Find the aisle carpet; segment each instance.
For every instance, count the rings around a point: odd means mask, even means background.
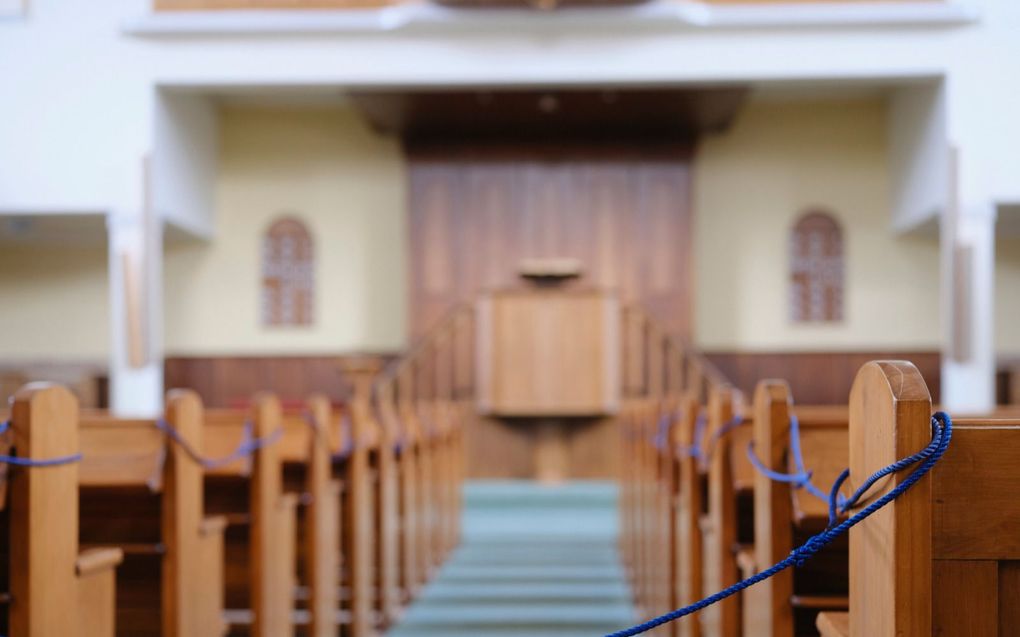
[[[469,482],[465,488],[464,541],[399,623],[388,633],[388,637],[597,637],[634,623],[635,619],[617,549],[617,492],[614,482],[574,482],[552,487],[530,482]]]

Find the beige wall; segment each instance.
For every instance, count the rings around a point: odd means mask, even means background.
[[[107,254],[104,246],[28,245],[2,244],[0,248],[0,365],[45,361],[106,364],[109,352]]]
[[[405,167],[398,141],[374,134],[349,108],[274,109],[233,106],[222,111],[220,165],[216,188],[216,237],[212,243],[167,245],[165,272],[166,316],[166,350],[168,354],[289,354],[398,349],[404,344],[406,306]],[[286,214],[301,217],[314,235],[316,266],[315,324],[302,328],[265,328],[259,323],[261,235],[275,217]]]
[[[753,100],[728,133],[704,140],[695,163],[696,339],[701,347],[712,350],[769,350],[938,349],[940,336],[938,298],[938,239],[892,236],[890,229],[890,196],[885,103],[878,98],[842,101],[794,102]],[[844,322],[826,325],[794,324],[789,320],[787,240],[789,231],[799,213],[816,206],[827,208],[839,218],[844,230],[846,268]]]

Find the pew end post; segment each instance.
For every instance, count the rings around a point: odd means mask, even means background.
[[[754,474],[754,565],[756,569],[763,569],[784,559],[793,548],[792,516],[792,495],[789,483],[774,481],[757,470]],[[790,415],[792,403],[790,387],[784,380],[762,380],[756,386],[753,408],[753,435],[754,451],[765,467],[778,472],[786,472],[790,437]],[[794,573],[787,569],[744,592],[745,606],[755,609],[753,613],[745,611],[749,618],[753,614],[755,622],[769,629],[768,637],[792,637],[794,633],[794,617],[790,600],[794,592]]]
[[[927,475],[897,499],[850,530],[850,635],[857,637],[880,635],[926,636],[932,633],[932,554],[931,475]],[[931,440],[931,398],[921,374],[912,363],[901,361],[877,361],[866,364],[857,374],[850,393],[850,488],[854,488],[874,472],[925,447]],[[895,472],[881,484],[891,488],[903,481],[909,473]]]
[[[165,547],[162,572],[163,584],[162,607],[163,635],[184,637],[193,634],[222,635],[227,627],[223,618],[224,596],[223,575],[224,571],[223,536],[226,526],[226,518],[206,518],[204,513],[203,468],[179,445],[169,445],[164,472],[164,494],[161,502],[162,536]],[[200,452],[203,448],[204,408],[198,394],[190,390],[175,389],[168,392],[166,399],[166,418],[169,425],[188,446]]]

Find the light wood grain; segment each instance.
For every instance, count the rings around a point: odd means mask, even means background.
[[[718,591],[739,581],[739,573],[733,552],[737,537],[737,513],[733,463],[730,448],[732,437],[728,434],[718,435],[722,428],[734,418],[735,391],[730,387],[718,387],[713,389],[709,398],[707,435],[711,443],[706,448],[708,467],[708,517],[712,535],[705,542],[705,591]],[[740,631],[738,598],[731,597],[708,608],[701,615],[702,625],[708,637],[737,637]]]
[[[598,292],[574,293],[506,291],[492,294],[486,302],[490,309],[478,314],[484,318],[478,327],[479,349],[489,354],[479,362],[479,383],[489,383],[483,408],[493,414],[503,416],[554,416],[603,414],[614,410],[618,402],[617,366],[614,354],[619,348],[619,333],[613,320],[619,311],[613,296]]]
[[[788,555],[793,546],[792,523],[792,493],[788,484],[772,480],[755,471],[754,486],[754,554],[756,572],[780,561]],[[789,444],[789,420],[791,401],[789,386],[782,380],[766,380],[759,383],[754,396],[753,428],[755,453],[765,466],[776,471],[785,471]],[[789,600],[793,593],[794,573],[789,570],[780,573],[748,591],[747,602],[750,611],[745,616],[745,633],[750,634],[751,629],[757,627],[764,637],[792,637],[794,629],[793,612]],[[761,622],[756,624],[747,623],[756,619]]]
[[[850,531],[850,602],[853,612],[850,619],[851,634],[855,637],[882,635],[931,635],[931,576],[931,481],[928,475],[892,504],[876,513]],[[859,371],[850,394],[850,462],[852,487],[879,469],[924,447],[931,439],[931,398],[920,374],[912,364],[900,361],[869,362]],[[906,476],[902,473],[891,476],[890,484],[898,484]]]
[[[79,623],[77,602],[80,588],[75,576],[78,557],[78,464],[71,463],[43,469],[22,469],[12,472],[10,487],[10,540],[13,550],[10,557],[10,592],[9,627],[12,635],[31,637],[55,637],[59,635],[76,635]],[[68,390],[59,386],[38,384],[28,386],[16,393],[11,415],[14,444],[22,457],[41,460],[79,453],[77,402]]]
[[[305,513],[305,570],[309,589],[310,637],[337,637],[335,618],[338,607],[336,599],[336,581],[340,566],[339,543],[339,523],[340,519],[339,486],[333,482],[331,471],[331,453],[328,429],[332,420],[331,405],[325,395],[312,395],[307,404],[307,465],[305,475],[306,489],[311,498]]]

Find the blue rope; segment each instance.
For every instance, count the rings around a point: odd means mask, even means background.
[[[244,422],[244,437],[235,450],[223,457],[215,459],[207,458],[190,445],[188,441],[183,438],[177,430],[164,419],[156,419],[155,424],[156,428],[160,430],[177,445],[182,448],[191,459],[207,470],[223,467],[250,456],[261,448],[275,443],[283,434],[283,428],[278,428],[267,436],[260,438],[253,437],[252,433],[253,427],[250,421]]]
[[[707,425],[707,417],[702,411],[696,418],[693,436],[693,441],[691,445],[681,445],[678,449],[679,453],[688,457],[701,461],[702,460],[701,441],[704,435],[704,431]]]
[[[345,414],[341,420],[341,430],[344,436],[340,450],[331,457],[335,461],[343,460],[349,457],[353,451],[354,447],[354,442],[350,418]]]
[[[948,448],[952,435],[952,420],[945,412],[937,412],[932,418],[933,435],[931,443],[922,451],[889,465],[869,477],[848,501],[847,508],[851,508],[867,489],[881,478],[904,469],[916,463],[921,462],[901,483],[857,513],[835,526],[831,524],[822,532],[810,538],[802,545],[792,551],[790,555],[771,567],[706,598],[690,605],[652,619],[639,625],[609,634],[604,637],[630,637],[646,632],[664,624],[692,614],[748,588],[793,566],[801,566],[823,548],[871,515],[891,502],[909,489],[932,469]],[[835,505],[836,493],[849,474],[848,469],[837,480],[830,493],[830,502]]]
[[[45,459],[36,459],[0,454],[0,464],[6,464],[31,468],[59,466],[76,463],[82,461],[82,453],[77,453],[68,455]],[[7,433],[12,425],[10,420],[0,423],[0,435]]]
[[[742,415],[738,414],[722,425],[713,433],[708,442],[707,448],[703,453],[699,448],[697,457],[703,467],[707,467],[713,454],[715,447],[722,438],[735,429],[745,424],[745,421]],[[695,435],[699,437],[704,433],[699,433],[696,426]],[[706,425],[702,424],[702,431]],[[696,439],[695,446],[699,444]]]
[[[754,452],[754,441],[749,442],[747,448],[747,457],[754,468],[765,477],[777,482],[789,483],[795,488],[802,488],[807,492],[826,503],[830,503],[830,495],[823,492],[812,483],[813,472],[806,469],[801,449],[801,443],[798,417],[792,413],[789,418],[790,430],[790,446],[795,468],[795,473],[784,473],[772,470],[764,465]],[[841,506],[847,501],[837,492],[835,497]]]
[[[665,412],[660,418],[658,422],[657,431],[653,439],[653,444],[656,449],[663,450],[666,446],[669,428],[673,421],[672,414],[669,412]]]

